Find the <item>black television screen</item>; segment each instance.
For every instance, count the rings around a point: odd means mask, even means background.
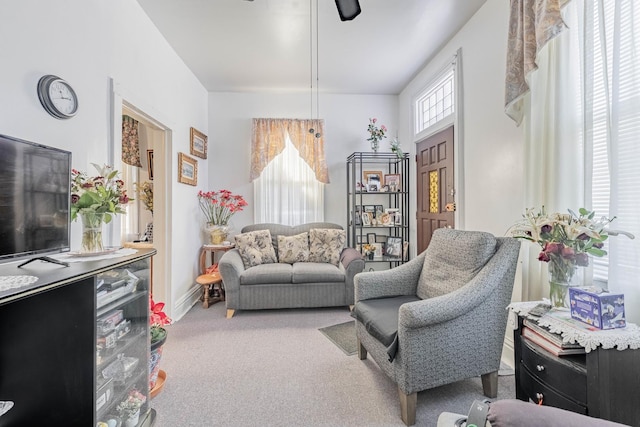
[[[70,251],[70,200],[71,156],[70,152],[6,136],[0,134],[0,262],[4,262],[17,258]]]

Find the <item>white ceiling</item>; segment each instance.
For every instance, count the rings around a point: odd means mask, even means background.
[[[318,15],[315,0],[138,0],[144,10],[180,57],[209,91],[305,91],[310,89],[311,80],[315,86],[316,31],[309,31],[318,16],[318,87],[320,92],[370,94],[398,94],[415,75],[487,0],[360,0],[361,14],[351,21],[340,21],[334,0],[318,0]],[[313,12],[310,20],[310,1]]]

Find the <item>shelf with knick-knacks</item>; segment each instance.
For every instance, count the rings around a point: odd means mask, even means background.
[[[407,153],[399,156],[395,153],[378,153],[356,152],[347,157],[347,175],[348,245],[357,249],[362,253],[366,262],[389,263],[389,268],[408,261],[409,229],[408,213],[409,209],[409,159]]]

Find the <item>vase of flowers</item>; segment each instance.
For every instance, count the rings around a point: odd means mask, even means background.
[[[237,212],[242,211],[244,207],[248,205],[242,196],[233,194],[227,190],[219,190],[221,191],[198,192],[199,205],[205,216],[206,222],[205,230],[209,233],[212,244],[220,244],[226,240],[229,230],[229,222],[232,216]]]
[[[83,226],[81,251],[87,253],[100,252],[104,250],[102,239],[102,225],[111,222],[113,215],[126,213],[124,206],[132,200],[127,196],[123,181],[118,178],[118,171],[113,170],[112,166],[92,164],[98,172],[98,176],[90,177],[85,173],[72,168],[71,181],[71,218],[73,222],[80,216]]]
[[[138,425],[141,406],[146,402],[146,396],[137,390],[132,388],[124,400],[117,405],[116,409],[118,413],[123,420],[126,427],[134,427]]]
[[[585,267],[589,265],[589,256],[602,257],[608,253],[603,249],[605,240],[611,235],[616,235],[621,232],[608,230],[608,226],[615,218],[610,219],[605,217],[595,218],[595,212],[581,208],[578,215],[569,209],[567,214],[556,213],[547,215],[544,206],[538,211],[527,209],[522,220],[513,225],[510,230],[513,237],[525,239],[539,244],[542,248],[537,260],[548,263],[551,306],[558,308],[568,308],[568,288],[572,286],[571,282],[578,267]]]
[[[377,118],[370,118],[368,128],[367,130],[371,136],[366,140],[370,141],[372,149],[376,154],[379,148],[379,144],[382,139],[386,137],[385,133],[388,131],[385,125],[377,126]]]
[[[397,138],[397,137],[391,141],[390,146],[392,152],[396,154],[396,156],[400,159],[404,157],[404,154],[400,146],[400,144]]]
[[[366,243],[368,244],[363,244],[362,248],[364,252],[365,257],[369,260],[373,260],[374,259],[375,251],[375,246],[372,244],[370,244]]]

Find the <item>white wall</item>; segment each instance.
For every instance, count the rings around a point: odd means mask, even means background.
[[[465,229],[487,231],[499,236],[504,236],[510,225],[521,217],[524,210],[523,190],[524,186],[524,141],[521,130],[504,113],[504,88],[509,4],[503,0],[489,0],[472,18],[408,85],[401,93],[399,99],[400,139],[410,141],[413,137],[413,118],[412,101],[456,52],[462,48],[463,90],[463,121],[464,195],[456,200]],[[513,300],[520,301],[522,297],[521,277],[518,270],[514,289]],[[508,330],[505,339],[505,358],[512,361],[512,337]],[[415,145],[411,144],[412,154],[415,154]],[[412,240],[415,240],[415,219]]]
[[[216,92],[209,95],[209,151],[216,154],[210,156],[209,190],[218,190],[223,188],[244,196],[249,204],[248,209],[233,216],[234,227],[239,231],[244,225],[253,223],[253,187],[249,180],[251,146],[252,118],[310,118],[310,93],[224,93]],[[325,187],[325,220],[347,226],[346,187],[346,157],[356,151],[371,151],[367,130],[370,117],[375,117],[389,128],[391,137],[397,133],[397,96],[381,95],[345,95],[320,93],[320,118],[325,119],[325,150],[331,183]],[[390,151],[389,142],[391,138],[386,138],[381,144],[380,151]]]
[[[111,162],[110,147],[113,138],[112,115],[117,109],[112,104],[111,78],[115,83],[117,94],[170,128],[172,135],[168,181],[172,200],[169,211],[171,240],[168,255],[173,267],[169,281],[171,289],[166,296],[168,311],[178,318],[190,307],[196,289],[193,279],[197,271],[197,258],[200,245],[199,232],[192,225],[197,218],[197,188],[177,183],[177,152],[189,153],[189,128],[193,126],[208,134],[207,92],[168,45],[136,2],[124,0],[76,0],[56,1],[24,0],[20,1],[0,0],[3,22],[0,28],[0,49],[2,53],[0,91],[0,133],[73,151],[73,167],[91,172],[91,162],[100,163]],[[55,74],[69,81],[79,96],[79,113],[71,120],[58,120],[48,115],[39,103],[36,91],[37,80],[44,74]],[[206,183],[208,176],[207,162],[199,162],[199,183]],[[72,249],[79,249],[79,223],[72,226]]]

